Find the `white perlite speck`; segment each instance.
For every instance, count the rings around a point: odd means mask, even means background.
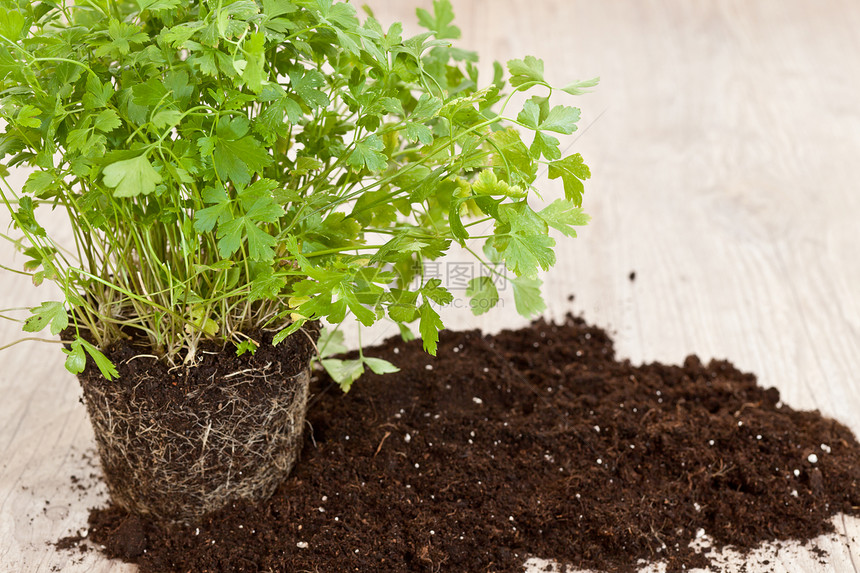
[[[301,541],[296,543],[297,547],[301,549],[305,549],[309,547],[309,545],[307,542]]]
[[[821,450],[825,452],[826,453],[831,453],[831,448],[829,445],[825,444],[821,444],[820,446]]]
[[[472,400],[474,403],[479,405],[483,404],[483,400],[481,398],[477,397],[473,397]]]
[[[425,369],[429,371],[429,370],[433,370],[433,366],[431,364],[427,364],[426,366],[425,364]]]
[[[810,454],[807,459],[808,459],[809,463],[814,464],[818,462],[818,458],[816,454],[812,453],[814,454]]]

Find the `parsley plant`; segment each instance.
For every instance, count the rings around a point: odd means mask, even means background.
[[[12,239],[28,259],[24,266],[36,285],[48,280],[58,284],[64,299],[41,303],[24,323],[25,332],[74,330],[66,364],[71,372],[81,372],[89,355],[109,379],[117,373],[99,349],[133,328],[149,339],[155,353],[192,362],[201,339],[231,341],[241,353],[257,348],[248,335],[261,327],[277,330],[276,343],[314,318],[339,324],[350,314],[365,326],[385,318],[399,324],[405,334],[416,321],[426,351],[435,353],[441,321],[436,308],[454,300],[439,279],[422,277],[422,261],[439,259],[454,241],[467,247],[489,272],[468,284],[473,308],[482,312],[499,301],[493,273],[509,274],[519,312],[529,317],[543,310],[538,271],[555,264],[550,227],[570,236],[589,219],[580,208],[588,168],[578,153],[563,158],[559,137],[576,131],[580,110],[554,102],[560,91],[577,96],[596,84],[596,78],[555,89],[544,80],[543,62],[531,56],[508,62],[510,93],[498,62],[492,84],[479,87],[476,54],[451,45],[460,36],[449,0],[435,0],[433,13],[418,9],[418,19],[428,32],[404,38],[399,22],[386,28],[369,12],[361,18],[349,3],[330,0],[45,0],[0,0],[0,115],[7,125],[0,137],[0,194],[21,237]],[[562,178],[565,195],[538,212],[529,205],[538,171],[545,164],[550,179]],[[347,389],[366,366],[381,373],[392,366],[363,356],[358,362],[322,361]],[[40,212],[59,209],[66,213],[76,237],[73,246],[59,244],[40,223]],[[11,188],[8,167],[33,169],[23,188]],[[536,91],[515,114],[507,108],[514,93]],[[483,249],[470,247],[475,228],[491,228]]]

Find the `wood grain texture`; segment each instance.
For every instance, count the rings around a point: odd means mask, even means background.
[[[585,156],[595,175],[587,187],[586,204],[594,222],[559,250],[559,265],[545,276],[550,316],[559,318],[571,309],[614,331],[619,353],[636,361],[680,361],[692,351],[704,358],[725,357],[781,391],[784,401],[796,408],[817,409],[860,431],[860,160],[860,4],[851,1],[749,0],[616,0],[608,3],[577,0],[453,0],[466,47],[480,51],[485,74],[491,61],[532,54],[545,58],[548,77],[559,82],[601,75],[601,87],[578,101],[585,118],[575,148]],[[80,457],[93,443],[74,378],[64,372],[58,347],[27,343],[3,354],[0,388],[0,571],[33,572],[134,571],[133,567],[105,561],[92,553],[74,557],[45,545],[85,525],[87,508],[103,498],[103,492],[73,492],[70,477],[88,471]],[[838,535],[820,540],[827,564],[805,549],[770,550],[770,566],[749,559],[748,571],[823,572],[860,571],[860,520],[836,517]],[[503,308],[477,319],[455,308],[445,314],[449,327],[491,330],[524,324],[508,297]],[[51,297],[29,287],[25,278],[0,274],[0,307],[26,306]],[[400,19],[414,32],[414,7],[430,7],[431,0],[369,0],[383,24]],[[0,322],[0,345],[19,336],[17,325]],[[0,263],[15,266],[21,261],[3,244]],[[729,555],[726,570],[739,572],[744,561]],[[547,196],[560,191],[556,182],[543,182]],[[391,333],[380,328],[364,341]]]

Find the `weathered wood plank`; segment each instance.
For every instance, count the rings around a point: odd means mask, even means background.
[[[780,390],[786,403],[798,408],[817,408],[860,432],[860,261],[856,255],[860,212],[860,35],[860,5],[846,0],[812,3],[795,0],[688,2],[673,0],[590,2],[583,0],[454,0],[464,45],[500,61],[530,53],[545,58],[548,76],[559,81],[602,75],[601,88],[580,100],[585,120],[577,145],[596,174],[588,187],[586,204],[595,219],[576,242],[561,248],[558,267],[546,277],[551,316],[559,317],[571,309],[614,330],[619,353],[636,361],[681,361],[687,353],[728,358]],[[134,571],[94,555],[71,556],[45,545],[85,524],[86,508],[100,500],[99,492],[76,492],[70,485],[71,476],[90,471],[80,456],[93,442],[74,378],[63,372],[61,354],[52,346],[28,343],[4,352],[0,386],[0,571]],[[859,571],[860,561],[860,520],[836,518],[841,535],[818,543],[829,555],[826,565],[808,551],[780,551],[767,567],[751,558],[747,571]],[[446,314],[451,327],[495,329],[523,324],[508,297],[503,309],[476,319],[462,312]],[[0,276],[0,307],[31,305],[51,296],[29,289],[26,279],[5,273]],[[432,1],[371,0],[380,20],[414,22],[414,6],[430,7]],[[18,326],[0,322],[0,344],[18,337]],[[0,262],[17,264],[9,247],[1,246]],[[743,564],[734,558],[726,570],[740,570]],[[385,334],[377,329],[365,341]],[[556,193],[555,181],[543,187]]]

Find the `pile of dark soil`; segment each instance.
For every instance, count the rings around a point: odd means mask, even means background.
[[[239,504],[208,517],[199,527],[159,527],[110,507],[91,512],[89,536],[108,555],[139,563],[142,572],[320,571],[436,572],[522,571],[527,556],[550,557],[577,567],[632,572],[640,560],[665,560],[670,571],[707,565],[707,558],[689,545],[704,530],[717,548],[731,545],[743,552],[771,539],[809,539],[832,530],[831,516],[840,512],[860,514],[860,446],[847,428],[814,412],[798,412],[780,403],[777,390],[757,387],[755,377],[718,360],[705,365],[691,355],[682,366],[638,365],[615,361],[612,342],[606,333],[570,316],[564,324],[535,323],[528,328],[487,337],[478,332],[443,332],[437,359],[424,354],[419,344],[392,340],[365,352],[400,364],[401,373],[382,377],[367,375],[345,396],[324,377],[317,382],[303,454],[293,474],[266,504]]]

